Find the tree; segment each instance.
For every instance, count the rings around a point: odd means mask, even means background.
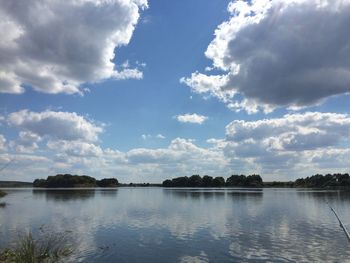
[[[212,186],[215,187],[220,187],[225,186],[225,179],[222,177],[216,177],[213,179]]]
[[[119,183],[117,179],[113,178],[104,178],[104,179],[97,181],[97,186],[102,187],[114,187],[118,186]]]
[[[192,175],[188,180],[188,186],[193,187],[198,187],[202,186],[202,178],[198,175]]]
[[[236,187],[240,186],[244,186],[245,185],[246,177],[245,175],[231,175],[228,179],[227,177],[226,184],[227,186]]]
[[[118,180],[114,178],[106,178],[99,181],[92,177],[85,175],[80,175],[82,176],[77,175],[63,174],[58,174],[54,176],[48,176],[46,180],[44,179],[38,179],[34,180],[33,185],[35,187],[41,187],[56,188],[63,187],[61,188],[70,187],[94,187],[98,186],[103,187],[114,187],[119,184]]]
[[[165,187],[172,187],[173,185],[172,186],[172,181],[168,179],[164,181],[163,180],[162,186]]]
[[[186,175],[185,177],[180,177],[172,179],[173,188],[174,187],[188,187],[189,185],[189,179]]]
[[[202,182],[202,186],[207,187],[208,187],[212,186],[213,182],[213,177],[206,175],[204,176],[203,177]]]
[[[47,184],[45,179],[35,179],[33,183],[34,188],[35,187],[39,187],[43,188],[47,187]]]
[[[263,182],[261,177],[259,176],[261,175],[252,174],[254,175],[251,175],[247,176],[245,185],[249,187],[263,187]]]

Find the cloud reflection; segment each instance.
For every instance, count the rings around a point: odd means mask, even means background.
[[[339,209],[344,218],[348,218],[350,214],[349,204],[350,198],[344,196],[339,199],[335,193],[322,193],[306,194],[296,190],[256,189],[173,189],[151,188],[120,188],[114,191],[90,190],[65,193],[66,197],[55,191],[34,192],[23,191],[9,196],[9,207],[4,214],[0,210],[1,234],[13,235],[14,231],[23,228],[38,227],[43,223],[56,231],[70,230],[76,239],[78,254],[74,262],[109,262],[128,258],[128,262],[140,262],[140,253],[145,261],[220,262],[227,261],[254,262],[258,260],[287,262],[294,261],[298,262],[332,260],[346,261],[350,253],[344,245],[346,240],[329,210],[321,200],[326,197],[339,205]],[[35,213],[31,213],[35,206]]]

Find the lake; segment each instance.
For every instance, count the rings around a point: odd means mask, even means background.
[[[342,191],[321,191],[302,189],[204,189],[196,188],[192,189],[140,188],[125,187],[116,189],[35,190],[29,189],[6,189],[8,195],[1,200],[7,203],[6,208],[0,208],[0,248],[6,246],[20,234],[30,231],[35,235],[42,231],[48,231],[54,233],[67,233],[75,245],[75,251],[69,262],[249,262],[316,262],[350,262],[350,244],[339,225],[327,202],[336,210],[345,225],[350,229],[350,192]]]

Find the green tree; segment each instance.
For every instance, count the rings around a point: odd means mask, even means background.
[[[215,187],[220,187],[225,186],[225,179],[222,177],[215,177],[213,180],[212,186]]]
[[[193,187],[198,187],[202,186],[202,178],[198,175],[193,175],[189,178],[188,182],[188,186]]]

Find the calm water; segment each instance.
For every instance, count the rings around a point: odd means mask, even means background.
[[[77,245],[71,262],[260,262],[308,262],[312,261],[331,262],[350,262],[350,245],[326,202],[330,203],[336,210],[346,226],[350,229],[350,192],[271,189],[258,190],[230,189],[174,189],[152,188],[120,188],[116,190],[34,190],[30,189],[18,190],[5,190],[10,194],[1,200],[8,203],[8,207],[0,209],[0,247],[4,247],[20,233],[31,230],[35,235],[42,227],[54,232],[67,232]]]

